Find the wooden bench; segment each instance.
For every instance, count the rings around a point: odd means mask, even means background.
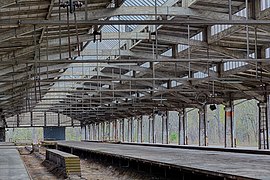
[[[81,176],[80,160],[79,157],[72,154],[66,153],[58,150],[52,149],[47,149],[46,152],[46,160],[47,160],[54,163],[55,164],[60,168],[62,168],[64,169],[67,176],[72,175],[76,175]]]

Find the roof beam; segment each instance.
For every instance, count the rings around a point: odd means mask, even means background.
[[[186,8],[188,8],[197,3],[198,2],[200,1],[198,0],[182,0],[182,6]]]

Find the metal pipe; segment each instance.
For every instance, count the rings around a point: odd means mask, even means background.
[[[69,52],[68,50],[69,54],[69,59],[72,59],[71,52],[71,46],[70,31],[70,25],[69,10],[69,6],[65,7],[67,8],[67,25],[68,29],[67,27],[68,33],[68,46]],[[77,24],[75,20],[74,23],[75,24]],[[71,10],[71,6],[70,4],[70,8]]]
[[[255,38],[255,57],[257,60],[258,56],[258,40],[257,31],[257,27],[254,28]],[[256,62],[256,78],[258,78],[258,62]]]
[[[228,0],[229,12],[229,20],[232,20],[232,0]]]
[[[247,59],[249,59],[250,50],[249,43],[249,27],[250,26],[246,25],[246,36],[247,40],[246,38],[247,46]],[[248,4],[249,6],[248,0],[245,0],[246,10],[246,18],[247,22],[249,18],[249,8]]]
[[[74,16],[75,26],[76,32],[77,46],[78,51],[76,52],[78,52],[78,56],[80,56],[80,44],[78,30],[77,19],[76,12],[74,12]]]

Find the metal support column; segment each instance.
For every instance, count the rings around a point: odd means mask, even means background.
[[[30,112],[30,126],[33,127],[33,112]]]
[[[149,116],[148,119],[148,143],[151,143],[151,116]]]
[[[81,138],[82,140],[86,140],[86,126],[85,125],[81,123]]]
[[[140,122],[140,117],[138,117],[137,120],[137,143],[139,143],[139,136]]]
[[[97,139],[99,142],[100,138],[100,123],[97,123]]]
[[[61,125],[60,117],[60,113],[58,111],[57,115],[58,123],[58,127],[62,126]]]
[[[153,113],[152,124],[152,131],[151,129],[152,135],[152,143],[155,143],[156,142],[155,135],[155,119],[156,115],[154,114]]]
[[[131,118],[127,119],[127,142],[130,142],[130,119]]]
[[[130,120],[130,142],[133,142],[133,126],[134,118],[133,116]]]
[[[232,20],[232,0],[228,0],[229,12],[229,20]]]
[[[165,117],[166,119],[165,114],[162,114],[161,121],[162,121],[161,124],[162,128],[161,126],[161,138],[162,142],[160,143],[164,144],[164,128],[165,130],[164,126],[165,128],[164,122],[165,124]]]
[[[179,115],[179,124],[178,128],[179,126],[178,139],[178,145],[185,145],[186,143],[185,138],[186,140],[185,135],[186,137],[185,126],[185,109],[183,109],[183,110],[179,112],[178,117]]]
[[[169,114],[167,110],[166,113],[162,115],[162,144],[168,144],[169,140],[168,124],[168,116]]]
[[[5,114],[4,116],[3,111],[4,110],[0,109],[0,142],[5,142],[6,141],[5,132],[6,132],[5,129]]]
[[[259,102],[261,103],[258,103],[259,111],[259,149],[269,149],[269,145],[268,122],[268,118],[267,103],[263,102]]]
[[[116,143],[117,140],[117,129],[116,131],[117,127],[117,122],[116,124],[117,120],[114,120],[113,123],[113,128],[114,136],[113,134],[114,138],[113,138]]]
[[[97,139],[97,124],[95,123],[94,122],[93,127],[94,131],[93,136],[94,137],[93,140],[96,141]]]
[[[6,138],[5,137],[5,123],[3,122],[5,122],[4,120],[4,116],[1,111],[0,120],[0,142],[5,142]]]
[[[121,136],[122,140],[120,141],[124,142],[125,140],[125,122],[124,124],[125,120],[126,119],[122,119],[121,123],[122,122],[121,124],[122,128],[121,133],[123,134]]]
[[[89,139],[91,142],[92,138],[92,132],[93,134],[92,124],[89,124]]]
[[[47,125],[47,116],[45,111],[44,113],[44,127],[48,126]],[[18,127],[18,126],[17,125],[17,127]]]
[[[140,142],[143,143],[143,116],[141,116],[140,121]]]
[[[88,127],[88,125],[84,125],[85,136],[85,140],[89,140]]]
[[[5,128],[4,127],[0,127],[0,142],[5,142],[6,138],[5,137]]]
[[[224,144],[225,142],[225,147],[234,147],[234,140],[235,142],[234,133],[234,128],[233,115],[234,113],[232,103],[231,101],[228,106],[225,106],[225,139]]]
[[[92,132],[93,132],[92,128],[92,124],[90,124],[88,125],[89,131],[89,139],[91,142],[92,138]]]
[[[111,122],[108,122],[108,136],[110,142],[111,140]]]
[[[168,144],[169,144],[169,111],[166,111],[165,126],[165,143]]]
[[[95,122],[92,126],[93,130],[93,139],[95,142],[96,138],[96,124]]]
[[[105,122],[102,122],[102,141],[105,141]]]
[[[199,146],[207,146],[207,136],[206,121],[206,106],[204,106],[199,110],[198,114],[199,112]]]

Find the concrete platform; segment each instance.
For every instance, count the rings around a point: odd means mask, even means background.
[[[14,143],[7,143],[1,142],[0,145],[0,150],[3,149],[16,149],[16,145],[15,147]]]
[[[0,142],[0,146],[14,146],[16,144],[9,142]]]
[[[134,159],[138,161],[142,161],[169,167],[178,167],[179,169],[188,170],[192,172],[197,172],[214,175],[220,177],[241,178],[264,179],[270,179],[270,155],[238,153],[214,151],[197,150],[157,147],[134,145],[113,144],[107,143],[81,142],[58,142],[58,147],[73,148],[73,150],[77,149],[88,152],[94,152],[107,155],[115,156],[126,159]]]
[[[15,146],[12,146],[12,144],[7,144],[1,143],[0,148],[0,179],[3,180],[25,180],[30,179],[26,169],[21,159],[18,151]]]

